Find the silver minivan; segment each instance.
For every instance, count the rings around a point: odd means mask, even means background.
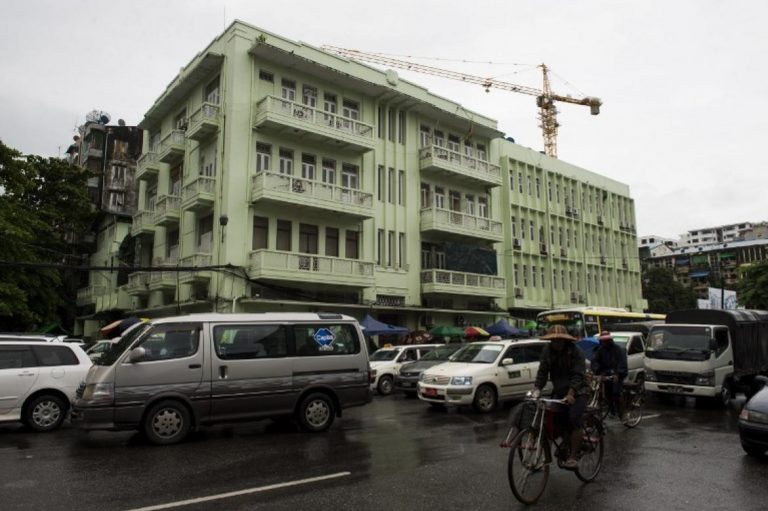
[[[96,361],[78,391],[72,414],[73,423],[85,429],[139,429],[155,444],[170,444],[182,440],[190,430],[209,424],[267,417],[294,416],[305,430],[314,432],[327,430],[344,408],[363,405],[371,401],[371,372],[361,330],[355,318],[339,314],[314,313],[216,314],[212,313],[163,318],[143,323],[128,331],[112,348]]]

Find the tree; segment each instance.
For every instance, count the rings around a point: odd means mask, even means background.
[[[675,280],[673,272],[665,268],[651,268],[644,273],[643,278],[643,295],[648,301],[650,312],[665,314],[675,310],[688,309],[696,307],[696,295],[694,291],[684,286]]]
[[[71,323],[74,315],[76,275],[73,271],[56,268],[57,265],[73,265],[81,262],[77,256],[83,252],[77,241],[89,230],[94,217],[87,193],[88,170],[66,164],[62,159],[24,155],[0,142],[0,258],[0,330],[10,331],[31,330],[44,323],[57,322]]]
[[[768,259],[749,266],[740,271],[741,277],[736,287],[738,300],[739,304],[749,309],[757,309],[768,310]]]

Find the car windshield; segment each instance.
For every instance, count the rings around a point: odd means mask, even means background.
[[[423,356],[422,356],[420,360],[427,361],[431,360],[435,361],[440,360],[448,360],[450,356],[463,346],[462,344],[457,343],[453,344],[450,344],[443,346],[438,347],[429,352]]]
[[[666,325],[654,327],[650,333],[646,350],[646,356],[653,358],[658,358],[692,360],[707,360],[710,350],[709,346],[712,335],[710,327],[700,326],[684,326]]]
[[[494,363],[503,348],[501,345],[487,344],[469,344],[455,353],[450,360],[454,362],[469,363],[482,363],[489,364]]]
[[[140,337],[145,333],[153,328],[149,323],[138,323],[127,330],[118,342],[112,344],[108,350],[104,351],[104,354],[95,361],[94,364],[108,366],[114,364],[121,355]]]
[[[613,341],[618,345],[626,349],[629,338],[628,336],[622,336],[612,335]]]
[[[379,350],[373,353],[370,358],[371,361],[390,361],[395,359],[401,350],[387,349],[385,350]]]

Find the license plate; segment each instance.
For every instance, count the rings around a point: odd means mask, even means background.
[[[683,392],[683,388],[681,387],[670,387],[669,390],[673,393],[681,393]]]
[[[428,397],[437,396],[437,389],[433,388],[426,388],[424,389],[423,390],[423,395]]]
[[[403,382],[401,383],[402,387],[411,387],[414,385],[410,382]]]

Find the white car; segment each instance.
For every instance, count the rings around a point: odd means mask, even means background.
[[[617,331],[611,332],[614,342],[624,348],[627,354],[628,374],[626,381],[642,383],[645,380],[644,375],[645,346],[642,333],[626,331],[626,332]]]
[[[523,398],[528,391],[532,390],[538,370],[541,353],[547,342],[538,340],[515,341],[514,340],[490,342],[473,342],[456,352],[449,361],[431,368],[422,373],[418,386],[418,398],[435,406],[454,405],[472,405],[477,411],[486,413],[495,409],[499,401]],[[549,382],[544,390],[552,387]]]
[[[401,365],[418,360],[424,355],[441,344],[422,344],[416,345],[388,346],[381,348],[373,353],[370,357],[370,368],[376,372],[375,380],[371,385],[380,395],[388,395],[393,391],[394,379]]]
[[[50,431],[59,427],[65,418],[75,397],[76,389],[85,378],[92,362],[80,347],[70,343],[53,343],[21,340],[15,341],[6,340],[0,344],[0,422],[11,421],[21,421],[35,431]]]

